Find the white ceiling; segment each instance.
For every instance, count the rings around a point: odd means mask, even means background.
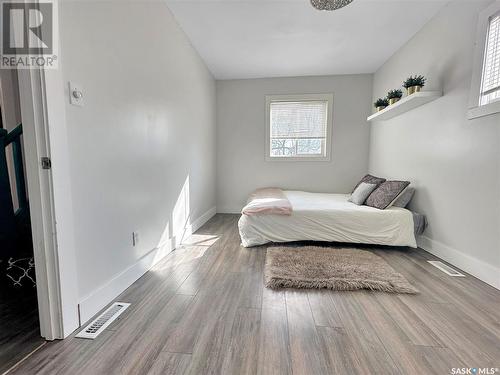
[[[327,12],[314,9],[308,0],[167,0],[168,5],[180,25],[215,77],[219,79],[366,73],[374,72],[444,6],[450,0],[356,0],[348,6],[336,11]]]

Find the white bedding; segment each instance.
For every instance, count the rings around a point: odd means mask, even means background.
[[[238,225],[243,246],[247,247],[261,245],[270,242],[285,242],[309,240],[318,241],[357,243],[416,247],[413,218],[412,212],[403,208],[393,207],[383,210],[365,206],[359,206],[347,201],[350,195],[342,194],[331,194],[311,193],[299,191],[284,191],[293,208],[292,216],[273,215],[241,216]]]

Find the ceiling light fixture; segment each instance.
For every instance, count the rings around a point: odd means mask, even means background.
[[[310,0],[313,7],[314,7],[319,10],[325,10],[330,11],[339,9],[346,6],[350,4],[353,0]]]

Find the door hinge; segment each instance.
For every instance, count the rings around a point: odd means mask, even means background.
[[[47,169],[51,169],[51,159],[47,157],[42,157],[41,159],[41,163],[42,169],[49,170]]]

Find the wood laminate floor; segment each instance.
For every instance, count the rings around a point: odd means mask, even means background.
[[[500,368],[500,292],[472,277],[452,278],[425,262],[433,257],[422,250],[377,248],[372,250],[385,259],[421,291],[419,295],[395,295],[376,292],[341,292],[310,290],[271,291],[262,286],[266,247],[246,249],[241,247],[237,227],[237,215],[217,215],[180,247],[124,292],[117,300],[132,303],[131,307],[94,341],[73,338],[47,344],[18,367],[12,374],[296,374],[451,374],[452,368],[473,367]]]
[[[0,375],[44,342],[43,338],[40,336],[37,299],[35,287],[34,289],[28,288],[16,290],[0,290]],[[1,280],[2,283],[10,282],[10,280]],[[1,278],[6,277],[2,273]]]

